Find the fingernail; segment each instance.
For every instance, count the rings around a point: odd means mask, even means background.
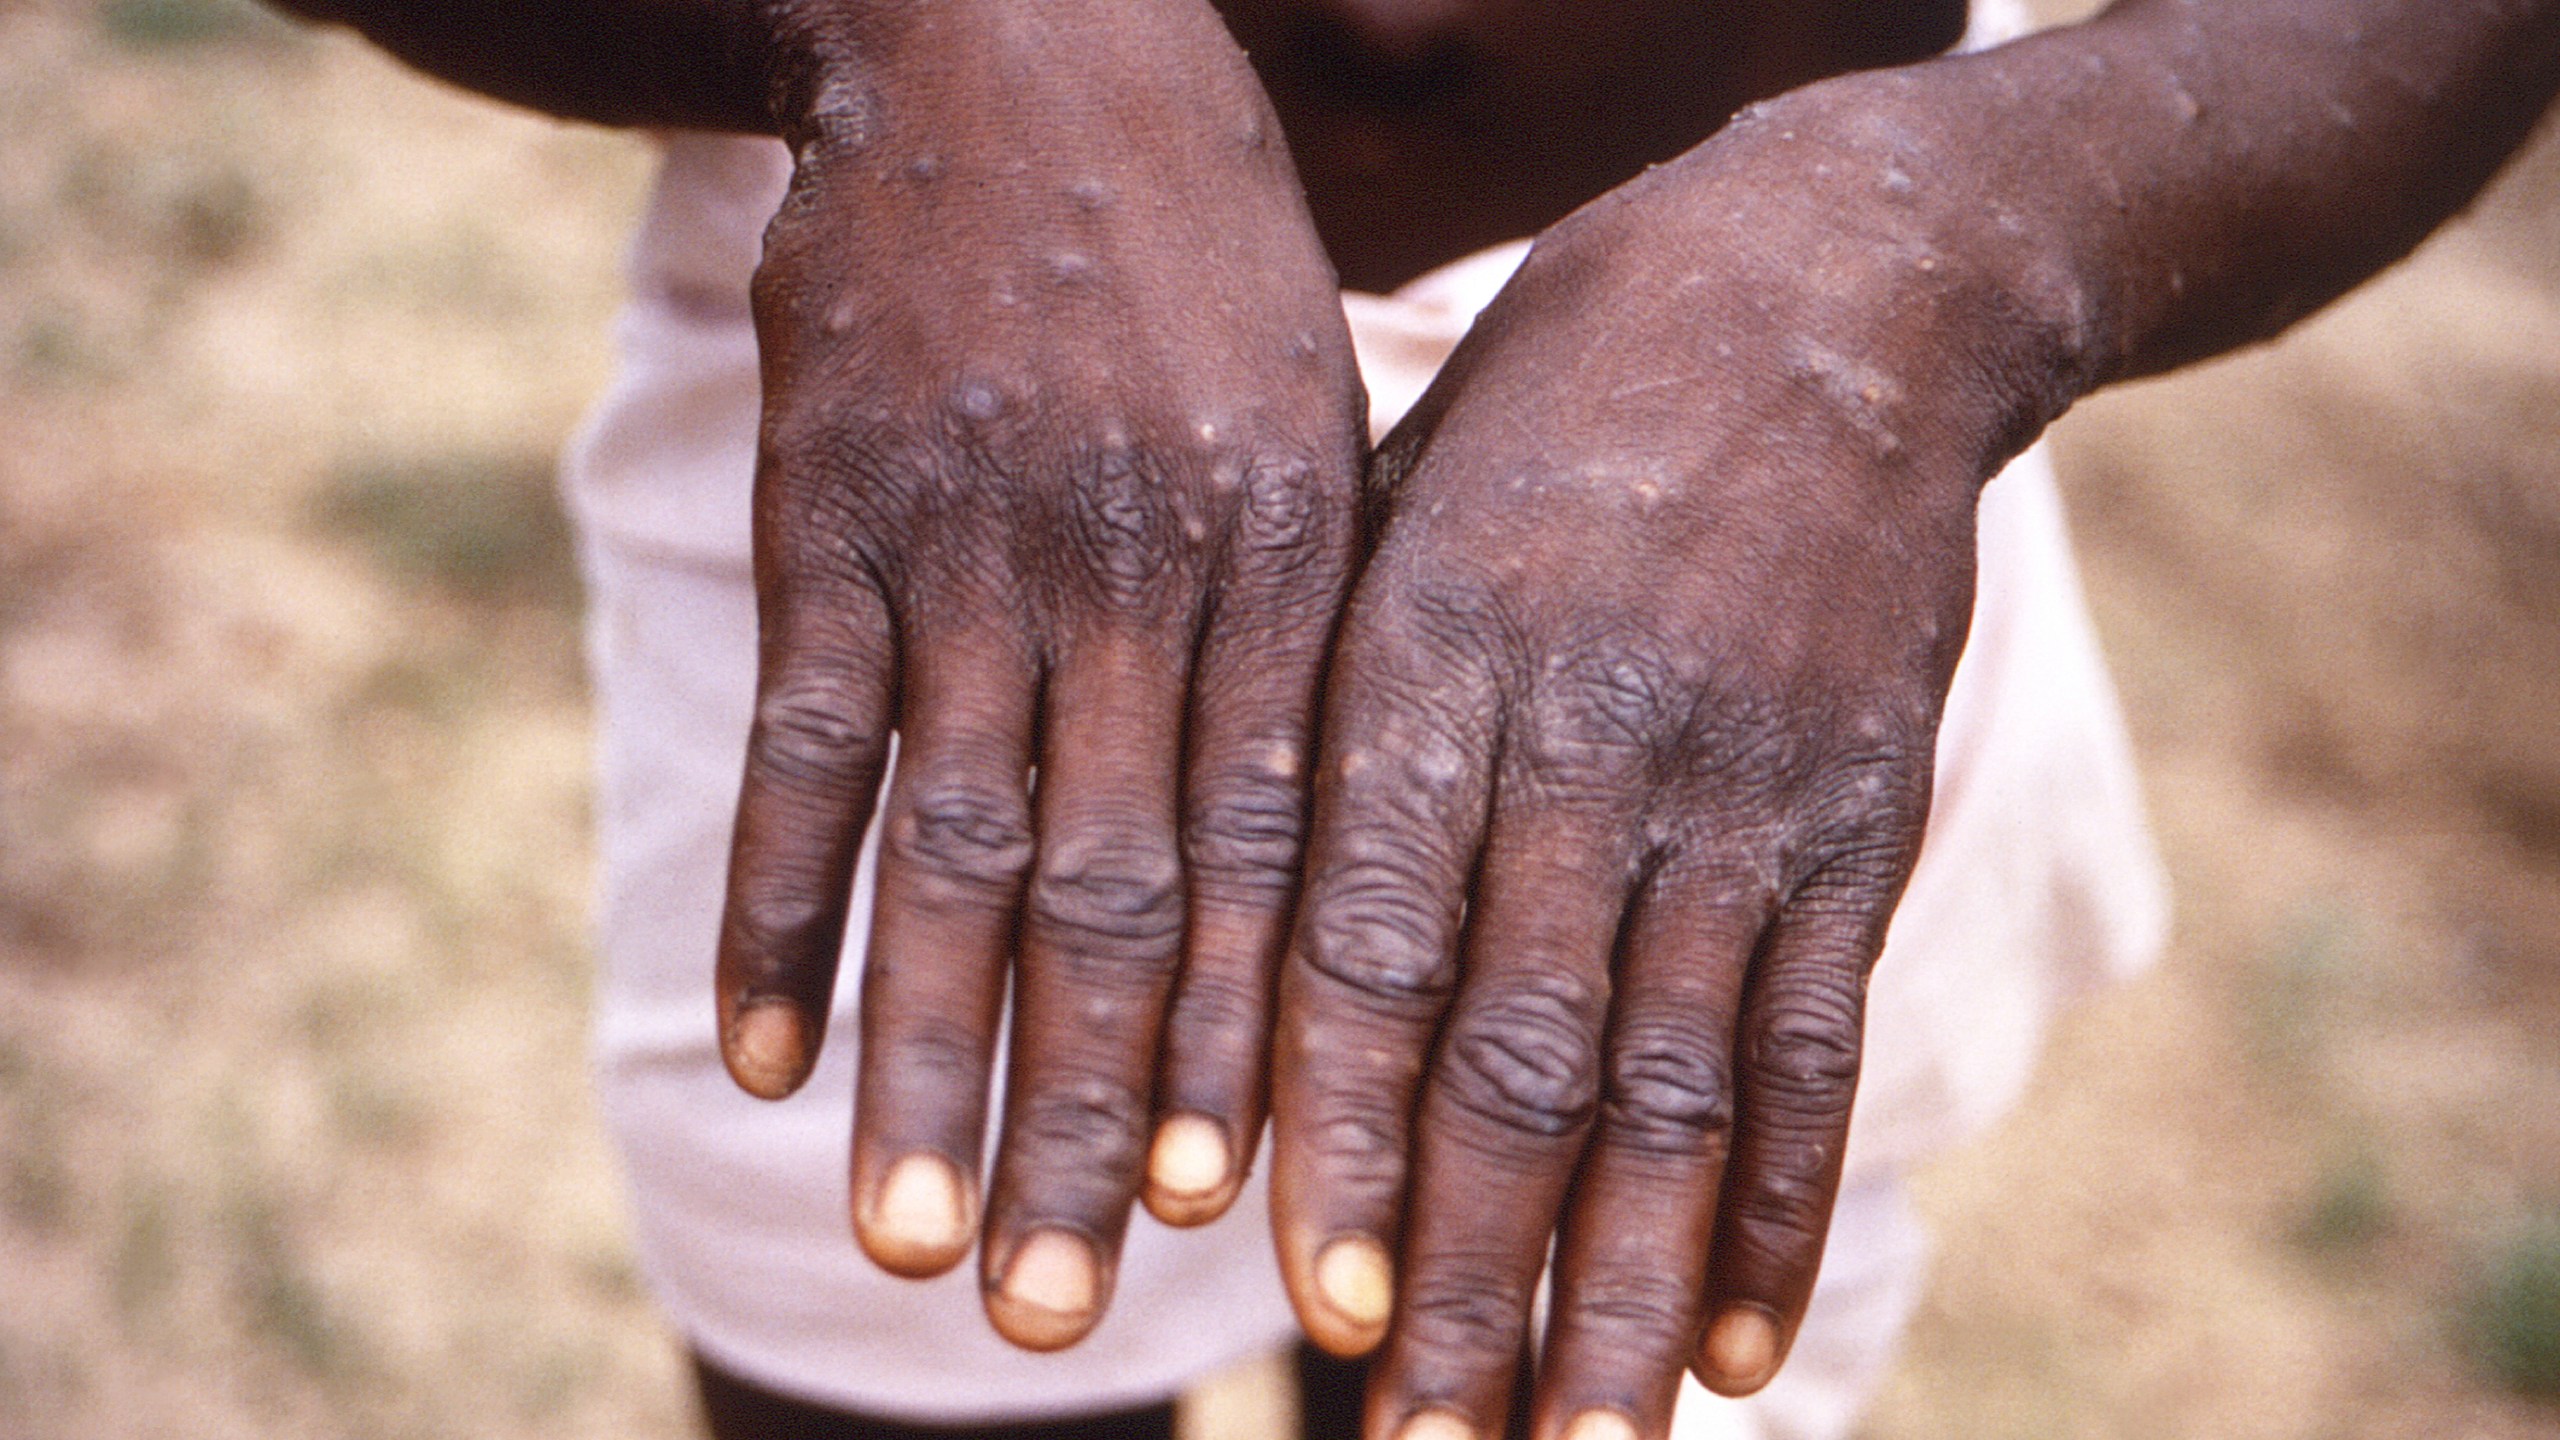
[[[1090,1328],[1099,1297],[1098,1262],[1089,1242],[1064,1230],[1046,1229],[1034,1232],[1017,1247],[999,1288],[1004,1333],[1018,1344],[1040,1349],[1057,1348],[1073,1342]]]
[[[1562,1440],[1639,1440],[1638,1430],[1630,1420],[1615,1410],[1593,1409],[1582,1412],[1573,1419],[1563,1433]]]
[[[1433,1409],[1422,1411],[1408,1418],[1397,1432],[1397,1440],[1479,1440],[1479,1433],[1471,1423],[1450,1411]]]
[[[1157,1131],[1151,1149],[1148,1167],[1149,1183],[1175,1196],[1188,1199],[1211,1196],[1228,1184],[1233,1161],[1223,1126],[1203,1116],[1185,1114],[1169,1118]]]
[[[1752,1305],[1734,1305],[1715,1316],[1703,1344],[1707,1366],[1733,1392],[1749,1392],[1764,1384],[1778,1362],[1779,1336],[1775,1318],[1765,1309]]]
[[[1387,1253],[1377,1241],[1362,1235],[1335,1240],[1321,1251],[1316,1262],[1316,1285],[1327,1305],[1345,1319],[1365,1329],[1385,1325],[1393,1302],[1393,1276]]]
[[[957,1261],[971,1241],[967,1194],[958,1170],[938,1154],[919,1153],[905,1156],[891,1166],[873,1198],[865,1236],[866,1248],[886,1267],[898,1272],[938,1271]]]
[[[743,1088],[763,1099],[779,1099],[788,1096],[803,1079],[806,1047],[801,1020],[796,1008],[785,1002],[767,1000],[743,1003],[733,1019],[727,1047],[732,1073]]]

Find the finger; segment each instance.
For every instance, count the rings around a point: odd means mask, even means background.
[[[1755,957],[1740,1033],[1736,1131],[1712,1248],[1707,1326],[1695,1366],[1701,1382],[1722,1395],[1745,1396],[1766,1384],[1783,1361],[1812,1291],[1838,1186],[1859,1068],[1866,977],[1890,916],[1896,887],[1856,878],[1819,878],[1790,897]]]
[[[1363,1354],[1385,1334],[1394,1288],[1390,1257],[1398,1234],[1412,1111],[1434,1035],[1453,989],[1459,921],[1485,820],[1490,703],[1481,690],[1384,646],[1352,643],[1334,665],[1337,697],[1331,704],[1307,860],[1307,887],[1283,967],[1273,1060],[1273,1225],[1284,1279],[1309,1338],[1339,1356]]]
[[[900,756],[886,809],[865,975],[852,1176],[855,1230],[866,1253],[891,1272],[914,1277],[941,1273],[965,1257],[976,1232],[976,1193],[991,1066],[1022,883],[1032,852],[1027,791],[1035,673],[1022,642],[994,626],[916,637],[907,671]]]
[[[1078,644],[1061,656],[1046,699],[1038,800],[1039,852],[1024,910],[1007,1100],[983,1260],[988,1312],[998,1331],[1020,1346],[1045,1350],[1072,1344],[1100,1318],[1140,1178],[1162,1015],[1182,939],[1183,901],[1176,845],[1174,768],[1179,746],[1184,655],[1152,637],[1122,636]]]
[[[1707,1260],[1733,1121],[1732,1050],[1743,977],[1772,905],[1764,889],[1747,880],[1696,868],[1666,868],[1651,881],[1628,926],[1608,1033],[1600,1118],[1581,1168],[1559,1244],[1540,1386],[1540,1433],[1586,1440],[1667,1433],[1681,1374],[1695,1354],[1704,1303]]]
[[[746,752],[718,949],[716,984],[723,1059],[737,1085],[764,1099],[781,1099],[801,1086],[816,1060],[835,982],[855,865],[885,763],[895,657],[887,608],[868,584],[845,581],[766,606],[754,716]]]
[[[1227,582],[1215,606],[1193,683],[1183,838],[1188,911],[1184,955],[1167,1021],[1145,1195],[1149,1210],[1169,1224],[1196,1225],[1221,1215],[1239,1192],[1263,1122],[1273,984],[1298,871],[1307,805],[1305,763],[1323,653],[1349,564],[1349,471],[1328,483],[1308,465],[1274,466],[1247,476]]]
[[[1500,1435],[1528,1333],[1530,1308],[1565,1194],[1598,1106],[1602,1033],[1611,987],[1609,968],[1632,883],[1623,828],[1596,808],[1516,812],[1498,806],[1467,931],[1460,989],[1431,1069],[1420,1114],[1395,1317],[1378,1384],[1377,1411],[1409,1432]]]

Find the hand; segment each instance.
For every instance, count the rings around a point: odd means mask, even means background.
[[[1274,1084],[1274,1216],[1284,1272],[1310,1335],[1341,1354],[1386,1343],[1370,1399],[1372,1433],[1497,1434],[1552,1239],[1554,1288],[1538,1390],[1538,1435],[1664,1434],[1682,1367],[1729,1395],[1755,1390],[1779,1367],[1810,1293],[1838,1180],[1858,1066],[1863,988],[1923,833],[1937,721],[1970,618],[1976,490],[2049,414],[2068,355],[2067,298],[1991,220],[1979,186],[1897,134],[1876,135],[1782,103],[1551,229],[1375,463],[1390,500],[1380,546],[1356,588],[1332,665],[1305,893],[1284,974]]]
[[[1299,857],[1308,730],[1322,651],[1347,575],[1365,414],[1337,296],[1277,128],[1243,58],[1205,6],[954,4],[890,9],[860,40],[863,63],[814,80],[793,179],[754,285],[766,402],[755,502],[760,672],[718,959],[723,1052],[738,1084],[777,1099],[804,1082],[821,1041],[858,852],[896,732],[865,984],[853,1177],[855,1231],[876,1262],[903,1275],[937,1274],[965,1258],[978,1234],[980,1156],[993,1048],[1011,976],[1011,1074],[981,1253],[989,1314],[1003,1335],[1033,1349],[1072,1344],[1099,1318],[1153,1135],[1148,1203],[1177,1224],[1211,1219],[1235,1195],[1261,1125],[1269,995]]]

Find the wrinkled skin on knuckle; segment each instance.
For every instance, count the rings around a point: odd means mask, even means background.
[[[1724,1223],[1719,1229],[1719,1244],[1736,1252],[1718,1257],[1718,1266],[1730,1269],[1748,1266],[1765,1274],[1797,1265],[1826,1238],[1834,1194],[1829,1177],[1838,1163],[1821,1141],[1802,1140],[1789,1143],[1791,1153],[1738,1188],[1729,1186]]]
[[[830,395],[818,402],[781,401],[767,419],[755,495],[757,564],[762,595],[810,626],[830,612],[848,583],[915,600],[921,593],[959,588],[993,598],[1011,594],[1014,569],[1006,546],[986,539],[987,516],[964,503],[969,491],[986,483],[980,463],[926,425],[901,428],[892,418],[901,408],[887,397]]]
[[[949,1105],[955,1098],[972,1100],[985,1094],[990,1074],[989,1037],[946,1019],[911,1015],[900,1017],[896,1027],[875,1041],[888,1063],[872,1066],[865,1080],[865,1104],[883,1104],[896,1111],[918,1101],[927,1106]]]
[[[1524,665],[1528,652],[1519,617],[1512,612],[1508,586],[1477,573],[1477,557],[1438,551],[1394,558],[1381,600],[1371,615],[1361,617],[1371,636],[1399,647],[1413,662],[1459,673],[1483,674],[1498,682],[1509,677],[1504,669]]]
[[[1698,1298],[1680,1277],[1670,1273],[1620,1267],[1578,1277],[1571,1294],[1569,1323],[1597,1350],[1619,1357],[1649,1354],[1683,1361],[1698,1322]]]
[[[1203,968],[1185,973],[1170,1021],[1186,1047],[1200,1060],[1224,1058],[1258,1064],[1270,999],[1266,989],[1226,970]]]
[[[1677,736],[1683,699],[1673,673],[1645,647],[1603,634],[1552,647],[1523,694],[1509,706],[1505,745],[1511,784],[1524,787],[1552,804],[1595,804],[1608,811],[1633,813],[1659,784],[1666,770],[1665,752]]]
[[[762,773],[804,795],[849,801],[867,777],[863,772],[881,755],[885,741],[877,717],[869,713],[876,704],[850,664],[803,660],[760,697],[754,720],[751,750]]]
[[[1306,817],[1302,782],[1294,771],[1279,774],[1269,767],[1243,764],[1207,777],[1196,788],[1184,836],[1193,882],[1204,894],[1251,903],[1278,904],[1294,889],[1296,862],[1305,833]]]
[[[1157,970],[1169,964],[1183,927],[1184,907],[1180,868],[1169,846],[1149,837],[1104,831],[1069,834],[1045,847],[1029,889],[1027,918],[1032,936],[1071,955]]]
[[[1487,1363],[1509,1364],[1517,1358],[1528,1318],[1528,1296],[1505,1273],[1497,1257],[1435,1255],[1428,1265],[1416,1265],[1410,1290],[1398,1309],[1399,1341],[1425,1366],[1440,1364],[1471,1368]]]
[[[1286,459],[1242,464],[1242,488],[1234,523],[1234,543],[1244,560],[1291,569],[1312,566],[1332,548],[1348,518],[1349,495],[1327,483],[1319,467],[1305,460]]]
[[[1710,677],[1692,683],[1687,692],[1689,702],[1677,721],[1671,770],[1675,784],[1690,794],[1710,793],[1720,798],[1728,812],[1748,805],[1758,819],[1774,821],[1801,780],[1812,743],[1803,709],[1742,666],[1718,664]]]
[[[1019,891],[1032,859],[1034,843],[1025,798],[968,776],[917,776],[901,810],[891,816],[883,840],[896,859],[961,897],[989,904],[1008,904]]]
[[[1009,1104],[1006,1118],[1009,1152],[1018,1164],[1027,1161],[1038,1169],[1030,1179],[1052,1200],[1078,1196],[1096,1204],[1115,1208],[1125,1197],[1125,1183],[1141,1166],[1147,1110],[1144,1097],[1127,1085],[1098,1074],[1073,1073],[1043,1084],[1019,1086]]]
[[[1172,580],[1184,544],[1181,524],[1164,492],[1164,477],[1152,472],[1152,462],[1125,445],[1104,442],[1068,462],[1071,479],[1062,498],[1057,539],[1074,558],[1076,569],[1071,588],[1088,588],[1094,598],[1115,609],[1138,610],[1159,599]]]
[[[806,866],[775,865],[769,861],[742,879],[727,910],[727,928],[737,959],[746,967],[742,978],[748,991],[787,988],[799,962],[823,955],[840,933],[845,906],[831,897],[821,878]]]
[[[1306,967],[1349,990],[1383,1004],[1403,1006],[1432,1002],[1450,993],[1455,983],[1455,962],[1444,941],[1449,920],[1428,867],[1399,849],[1401,842],[1375,836],[1343,843],[1327,873],[1319,878],[1315,899],[1304,927],[1301,954]]]
[[[1338,1196],[1383,1199],[1397,1194],[1405,1178],[1405,1120],[1372,1094],[1325,1091],[1317,1111],[1320,1118],[1306,1131],[1303,1142],[1330,1189]]]
[[[1804,805],[1815,865],[1806,883],[1824,893],[1815,898],[1830,903],[1877,903],[1887,908],[1916,859],[1930,809],[1934,779],[1932,750],[1924,743],[1906,743],[1865,750],[1831,766]]]
[[[1551,1140],[1578,1133],[1590,1123],[1598,1105],[1600,1064],[1595,1041],[1600,1000],[1591,988],[1553,971],[1476,981],[1444,1044],[1438,1081],[1451,1101],[1501,1135]]]
[[[1688,1016],[1663,1014],[1632,1018],[1611,1037],[1605,1112],[1614,1143],[1638,1150],[1668,1154],[1689,1154],[1725,1148],[1734,1123],[1735,1103],[1730,1050],[1710,1027]]]
[[[1794,967],[1797,973],[1778,972],[1763,981],[1749,1055],[1750,1101],[1754,1124],[1817,1129],[1841,1124],[1850,1110],[1861,1066],[1863,987],[1860,973],[1838,965]]]

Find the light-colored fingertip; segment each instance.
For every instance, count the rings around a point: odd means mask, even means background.
[[[1382,1336],[1394,1303],[1393,1265],[1383,1245],[1369,1236],[1340,1237],[1325,1246],[1315,1259],[1314,1277],[1319,1299],[1337,1323],[1330,1334],[1315,1334],[1319,1343],[1338,1353],[1362,1354]]]
[[[1233,1155],[1223,1126],[1205,1116],[1185,1114],[1171,1117],[1159,1127],[1152,1142],[1147,1169],[1149,1208],[1170,1223],[1201,1223],[1225,1208],[1222,1202],[1232,1187]]]
[[[974,1238],[974,1208],[969,1188],[954,1165],[939,1155],[919,1152],[901,1158],[890,1167],[859,1218],[863,1248],[882,1268],[906,1277],[919,1278],[943,1273],[964,1258]]]
[[[737,1085],[761,1099],[778,1100],[790,1096],[805,1079],[809,1063],[809,1038],[798,1010],[787,1002],[772,999],[743,1002],[732,1019],[723,1049],[727,1066]]]
[[[1045,1229],[1032,1232],[1015,1250],[998,1286],[989,1292],[986,1306],[995,1328],[1014,1344],[1035,1351],[1055,1350],[1071,1345],[1088,1333],[1099,1318],[1101,1280],[1097,1255],[1088,1241],[1064,1230]]]
[[[1480,1433],[1472,1423],[1451,1411],[1439,1409],[1429,1409],[1417,1413],[1408,1418],[1396,1432],[1396,1440],[1481,1440]]]
[[[1780,1361],[1780,1336],[1775,1316],[1761,1305],[1739,1304],[1726,1307],[1711,1321],[1702,1346],[1700,1380],[1711,1390],[1732,1399],[1758,1392],[1773,1376]]]
[[[1632,1421],[1618,1411],[1600,1408],[1583,1411],[1574,1417],[1561,1434],[1561,1440],[1640,1440],[1640,1433]]]

